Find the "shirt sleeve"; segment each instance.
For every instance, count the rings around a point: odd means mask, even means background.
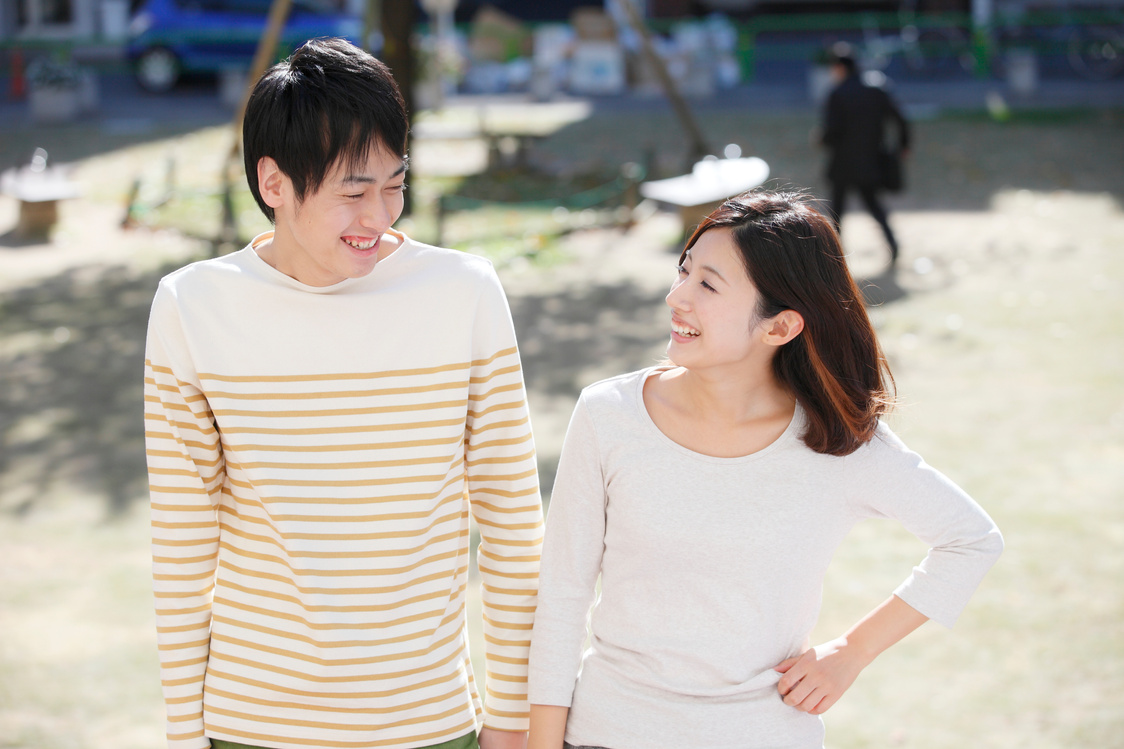
[[[172,293],[162,285],[154,301],[147,336],[144,387],[146,448],[150,490],[154,594],[161,675],[167,715],[167,736],[170,749],[201,749],[211,746],[203,731],[203,684],[208,660],[212,596],[219,538],[218,512],[224,480],[224,460],[212,413],[193,370]]]
[[[883,423],[871,442],[865,448],[860,473],[852,477],[857,487],[857,508],[860,516],[894,518],[930,548],[925,558],[893,593],[929,618],[951,628],[983,578],[1002,552],[1003,542],[999,529],[983,509],[959,487],[913,452]]]
[[[486,666],[484,724],[497,730],[524,731],[528,730],[527,669],[531,630],[535,614],[543,525],[535,452],[519,355],[509,308],[496,274],[489,269],[475,319],[465,450],[466,482],[472,514],[482,536],[476,557],[482,581],[483,621]]]
[[[541,590],[532,641],[530,664],[530,700],[532,704],[570,706],[581,662],[587,631],[587,621],[601,567],[604,546],[606,493],[599,448],[592,419],[584,399],[580,399],[572,416],[564,442],[550,503],[540,582]]]

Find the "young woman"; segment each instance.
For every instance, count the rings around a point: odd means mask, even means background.
[[[930,618],[950,627],[1003,547],[997,526],[969,496],[907,449],[879,418],[890,407],[890,375],[830,222],[794,194],[750,193],[728,201],[701,224],[684,249],[670,294],[669,364],[599,382],[582,391],[566,436],[549,512],[530,659],[531,748],[604,747],[611,749],[810,749],[824,746],[820,714],[832,706],[877,655]],[[932,548],[925,559],[889,598],[839,638],[812,648],[808,640],[819,611],[822,580],[834,549],[854,524],[866,517],[893,517]],[[583,655],[591,604],[592,640]],[[598,576],[602,591],[593,605]]]

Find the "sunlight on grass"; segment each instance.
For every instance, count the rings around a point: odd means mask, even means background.
[[[979,500],[1006,534],[1007,550],[951,633],[931,623],[874,663],[827,717],[829,749],[986,747],[992,749],[1049,749],[1121,746],[1124,718],[1116,696],[1124,692],[1124,489],[1124,224],[1120,112],[1028,124],[949,118],[918,123],[909,194],[896,198],[893,220],[903,245],[899,299],[871,311],[898,381],[901,405],[889,421],[905,441]],[[150,749],[163,744],[163,716],[155,654],[139,411],[139,367],[148,300],[161,273],[199,256],[206,243],[180,240],[176,231],[119,230],[126,195],[140,176],[142,203],[153,207],[146,220],[209,239],[217,235],[218,171],[230,136],[227,128],[211,128],[131,146],[114,143],[76,165],[85,198],[67,207],[54,244],[0,249],[5,284],[0,313],[0,559],[0,745],[28,749]],[[666,334],[647,327],[646,304],[657,314],[663,292],[641,293],[627,283],[643,223],[633,233],[575,234],[550,211],[529,210],[514,218],[491,208],[447,217],[445,242],[495,259],[516,309],[536,316],[535,334],[522,341],[533,408],[551,409],[535,426],[541,467],[547,476],[580,379],[622,370],[622,353],[605,344],[610,327],[644,351]],[[925,552],[919,543],[892,523],[871,521],[854,529],[830,567],[817,640],[834,637],[893,590]],[[617,114],[576,119],[539,144],[546,160],[568,160],[575,174],[655,153],[658,168],[675,169],[682,141],[670,116]],[[806,141],[814,117],[717,112],[705,124],[715,142],[741,141],[785,182],[815,186],[821,163]],[[420,208],[401,225],[423,242],[436,238],[435,196],[465,189],[465,178],[418,176],[412,187]],[[880,274],[886,258],[875,227],[858,212],[845,220],[844,239],[857,275]],[[269,226],[241,186],[233,198],[243,241]],[[665,232],[642,248],[670,278],[675,240]],[[473,574],[468,591],[470,621],[479,622],[479,579]],[[478,679],[483,677],[481,636],[475,622],[471,630]],[[105,509],[113,487],[129,496],[117,515]],[[594,303],[606,307],[605,315],[580,317]],[[59,152],[79,146],[79,132]],[[615,281],[597,281],[594,267]]]

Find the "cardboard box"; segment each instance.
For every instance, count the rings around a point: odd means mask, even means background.
[[[582,6],[575,9],[571,14],[571,24],[579,41],[615,41],[617,37],[617,31],[613,20],[604,10],[589,6]]]
[[[579,41],[575,45],[570,67],[570,90],[575,94],[598,95],[614,95],[624,92],[626,83],[624,50],[617,43],[605,41]]]

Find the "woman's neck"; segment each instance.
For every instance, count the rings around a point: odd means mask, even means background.
[[[680,405],[706,422],[736,424],[771,418],[780,413],[791,414],[796,400],[789,391],[782,386],[772,373],[771,369],[759,372],[741,372],[737,373],[701,371],[679,368],[668,373],[674,375],[672,389]]]
[[[776,441],[786,430],[792,419],[795,407],[795,398],[777,382],[771,373],[758,377],[700,372],[677,367],[659,373],[646,381],[643,395],[645,408],[658,429],[675,442],[695,452],[717,457],[739,457],[755,453]]]

